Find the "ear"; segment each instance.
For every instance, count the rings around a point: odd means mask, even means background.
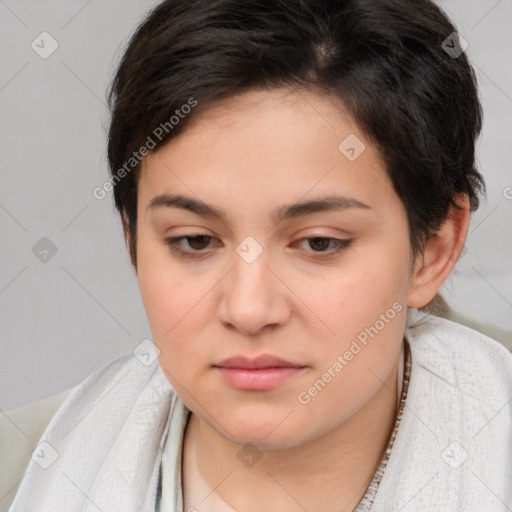
[[[446,219],[438,231],[427,241],[423,252],[417,256],[415,263],[410,285],[407,303],[409,307],[418,308],[425,306],[432,300],[456,264],[464,246],[470,221],[470,204],[467,194],[456,194],[455,201],[460,209],[452,206]]]

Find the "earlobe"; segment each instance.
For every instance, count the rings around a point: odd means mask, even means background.
[[[407,303],[409,307],[418,308],[423,307],[431,301],[455,266],[464,246],[469,225],[470,215],[469,197],[465,194],[458,194],[455,199],[459,208],[452,207],[447,218],[439,229],[426,243],[423,253],[418,255],[411,280]]]

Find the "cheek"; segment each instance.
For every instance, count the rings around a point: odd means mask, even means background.
[[[391,237],[383,237],[367,251],[362,253],[354,273],[349,277],[353,296],[353,302],[361,306],[367,305],[368,311],[373,311],[386,309],[397,300],[404,301],[404,294],[408,289],[410,259],[407,233],[398,232]]]
[[[143,234],[138,241],[138,278],[141,295],[152,335],[152,340],[160,351],[159,359],[162,369],[174,387],[185,392],[190,389],[195,389],[205,368],[212,359],[211,346],[203,343],[205,332],[210,325],[214,316],[212,297],[212,289],[217,279],[213,276],[191,270],[187,264],[179,264],[163,243],[153,239],[147,240]],[[182,390],[181,385],[186,387]]]
[[[376,289],[375,285],[365,288],[358,279],[355,284],[346,282],[346,289],[333,297],[332,306],[323,306],[322,313],[337,335],[332,343],[326,343],[326,339],[319,341],[315,348],[317,358],[315,370],[300,389],[302,399],[308,401],[307,405],[299,400],[301,410],[307,411],[308,421],[315,422],[315,418],[330,428],[348,419],[375,395],[389,376],[397,359],[405,327],[407,308],[403,302],[394,298],[390,292],[389,283],[384,283]]]
[[[322,343],[317,345],[316,353],[319,357],[320,363],[318,378],[336,362],[338,356],[344,356],[343,370],[339,372],[329,385],[329,392],[323,393],[317,402],[317,407],[328,406],[329,401],[335,398],[337,393],[344,394],[350,389],[354,396],[353,402],[349,397],[343,398],[347,407],[355,406],[362,397],[369,396],[381,385],[380,378],[385,380],[397,356],[405,327],[407,313],[406,300],[408,277],[408,253],[404,249],[397,255],[396,245],[383,243],[375,246],[374,250],[364,253],[345,270],[332,279],[329,283],[315,289],[313,307],[334,332],[333,343]]]
[[[386,313],[395,303],[399,303],[405,309],[406,298],[409,277],[407,252],[403,250],[398,254],[395,245],[375,244],[371,251],[362,251],[350,260],[350,264],[331,275],[329,279],[322,282],[313,280],[303,284],[303,290],[311,300],[309,304],[321,318],[325,318],[340,339],[346,340],[355,336],[363,329],[378,320],[380,315]]]
[[[173,261],[169,249],[161,242],[153,240],[146,240],[143,234],[138,241],[138,270],[137,275],[142,299],[155,342],[164,342],[165,339],[173,337],[175,332],[181,332],[185,325],[189,330],[195,326],[194,317],[200,309],[196,307],[202,295],[206,294],[205,283],[196,278],[189,272],[185,272],[183,266]]]
[[[159,363],[164,373],[174,388],[179,392],[187,394],[187,390],[193,390],[199,377],[197,373],[203,367],[208,356],[208,351],[203,349],[199,346],[200,334],[203,324],[204,310],[198,296],[199,291],[193,283],[187,284],[177,268],[172,269],[168,266],[162,268],[151,259],[151,264],[142,257],[140,261],[139,283],[142,298],[152,335],[152,340],[159,350]]]

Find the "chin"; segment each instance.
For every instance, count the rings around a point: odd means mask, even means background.
[[[229,441],[241,446],[244,446],[249,444],[260,450],[281,449],[286,449],[295,447],[307,441],[308,434],[298,427],[297,422],[298,418],[293,418],[295,413],[290,414],[288,418],[282,413],[283,409],[279,410],[278,414],[258,413],[245,414],[241,412],[233,416],[226,417],[218,424],[226,426],[228,433],[221,428],[216,424],[210,425],[220,435]]]

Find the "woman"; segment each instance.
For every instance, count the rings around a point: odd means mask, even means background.
[[[111,120],[107,149],[112,179],[94,192],[99,196],[112,189],[152,333],[133,355],[120,358],[93,374],[72,393],[52,419],[30,463],[10,511],[262,511],[508,510],[512,504],[511,418],[512,355],[494,339],[427,312],[442,300],[437,292],[454,267],[466,239],[470,215],[477,208],[484,181],[475,166],[474,145],[481,128],[481,111],[473,73],[452,23],[430,1],[214,1],[167,0],[156,6],[136,31],[124,53],[110,90]]]

